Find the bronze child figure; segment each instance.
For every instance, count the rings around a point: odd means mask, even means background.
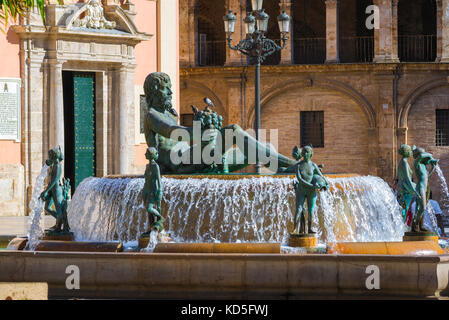
[[[49,169],[50,181],[46,189],[41,193],[40,198],[45,201],[45,205],[44,210],[56,219],[56,224],[47,231],[57,233],[65,232],[63,233],[70,233],[70,228],[67,216],[67,210],[70,187],[70,179],[63,178],[61,183],[62,169],[61,163],[64,158],[60,147],[56,147],[48,151],[48,158],[45,163],[50,167]]]
[[[154,230],[160,232],[164,229],[163,224],[165,220],[161,214],[162,186],[159,166],[157,162],[158,158],[158,152],[154,147],[149,147],[145,155],[149,162],[150,163],[146,166],[145,177],[145,182],[143,190],[143,200],[149,216],[150,226],[149,231],[143,234],[142,236],[148,236]]]
[[[317,233],[312,228],[312,222],[316,204],[317,194],[317,190],[329,190],[329,184],[323,176],[319,167],[311,161],[313,154],[313,150],[311,146],[305,146],[302,150],[297,147],[294,148],[293,153],[293,157],[297,160],[303,159],[295,165],[295,172],[298,181],[294,184],[296,197],[296,210],[294,220],[294,226],[293,233],[306,234],[305,227],[305,201],[307,201],[308,215],[307,222],[308,229],[307,234],[313,234]]]
[[[432,154],[426,152],[424,149],[415,147],[414,145],[413,149],[414,167],[414,171],[417,179],[416,188],[417,195],[416,196],[416,208],[415,217],[412,224],[412,232],[424,232],[429,231],[423,228],[423,223],[424,213],[428,203],[430,190],[429,189],[428,181],[430,176],[433,172],[436,166],[439,162],[439,160],[433,158]],[[430,172],[427,171],[427,165],[431,165],[432,168]]]

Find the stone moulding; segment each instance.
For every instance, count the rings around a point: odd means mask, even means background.
[[[92,19],[88,9],[92,7],[91,2],[96,0],[92,0],[86,3],[77,3],[69,7],[58,21],[57,25],[60,27],[64,27],[68,30],[78,29],[83,27],[89,30],[90,29],[106,30],[113,29],[134,35],[144,35],[144,33],[140,33],[131,19],[120,6],[111,6],[101,7],[103,16],[101,20],[104,21],[103,26],[99,25],[98,27],[91,26]],[[84,13],[86,13],[86,17],[82,18],[81,17]]]
[[[0,281],[17,282],[48,282],[49,298],[102,298],[167,299],[299,299],[308,297],[323,298],[340,298],[361,297],[368,299],[413,297],[418,298],[437,297],[447,297],[448,292],[449,256],[432,256],[338,255],[310,254],[306,255],[284,254],[230,254],[108,253],[0,251]],[[82,269],[80,290],[67,290],[65,268],[70,264],[78,265]],[[366,271],[369,265],[377,265],[380,271],[380,287],[377,291],[367,289],[366,282],[369,275]]]

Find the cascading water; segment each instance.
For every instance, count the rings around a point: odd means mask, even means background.
[[[263,177],[226,180],[209,178],[198,179],[194,178],[182,179],[163,177],[163,214],[166,218],[165,227],[175,241],[194,242],[279,242],[285,243],[293,225],[293,212],[295,201],[292,177]],[[379,177],[360,177],[329,179],[330,191],[320,192],[317,211],[313,223],[321,242],[340,241],[400,241],[405,230],[402,220],[401,209],[388,185]],[[79,185],[68,209],[71,228],[77,240],[104,241],[118,240],[124,242],[135,241],[148,227],[148,216],[143,205],[142,194],[144,179],[138,178],[88,178]]]
[[[444,215],[448,216],[449,214],[449,191],[448,187],[447,182],[441,169],[440,166],[436,166],[435,169],[437,179],[441,189],[441,193],[440,204],[439,202],[442,211]]]
[[[44,165],[39,175],[36,179],[31,199],[29,205],[31,212],[29,219],[30,229],[29,228],[28,238],[27,249],[34,250],[39,241],[39,237],[43,235],[43,229],[41,223],[42,223],[41,219],[44,205],[44,201],[40,197],[41,193],[44,191],[46,176],[47,178],[48,166]]]

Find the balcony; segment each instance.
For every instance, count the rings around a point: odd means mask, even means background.
[[[435,61],[436,57],[436,52],[437,42],[436,35],[400,35],[398,38],[398,50],[399,58],[401,62],[431,62]]]
[[[294,64],[324,64],[326,57],[326,38],[301,38],[293,40],[294,46]]]

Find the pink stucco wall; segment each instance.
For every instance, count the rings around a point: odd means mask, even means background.
[[[156,1],[138,0],[134,1],[136,14],[135,19],[136,26],[139,31],[154,35],[150,40],[142,42],[136,46],[135,53],[136,58],[135,83],[139,85],[143,85],[145,78],[149,73],[157,71],[157,8]]]
[[[157,6],[156,1],[138,0],[133,2],[135,5],[135,10],[137,14],[135,18],[136,27],[140,32],[144,32],[153,35],[150,40],[142,42],[136,46],[135,53],[136,60],[135,81],[135,85],[143,85],[146,77],[149,73],[158,71],[158,50],[157,43],[158,39],[157,30]],[[147,161],[145,158],[146,144],[141,144],[136,146],[135,147],[135,160],[134,162],[136,166],[145,166]]]
[[[0,53],[1,59],[0,78],[20,78],[19,40],[16,34],[8,27],[6,34],[0,33]],[[21,150],[20,146],[21,144],[14,141],[0,140],[0,165],[7,164],[17,164],[21,162]]]
[[[6,34],[0,33],[0,54],[1,58],[0,77],[20,78],[20,76],[19,41],[18,37],[9,27]]]

